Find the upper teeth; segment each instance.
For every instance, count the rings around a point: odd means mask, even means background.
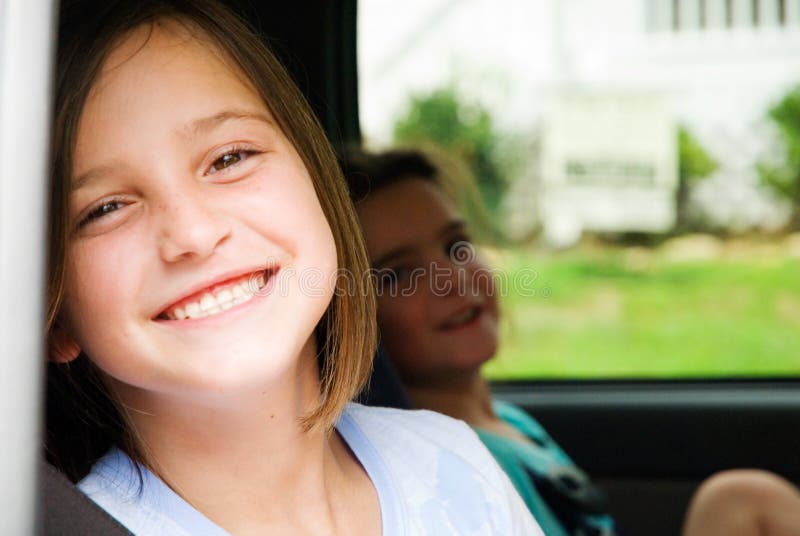
[[[226,286],[216,290],[204,293],[198,300],[183,303],[179,306],[166,311],[166,316],[173,320],[195,319],[217,314],[229,309],[235,305],[248,301],[254,297],[256,293],[267,282],[264,272],[253,278],[248,277],[231,286]]]

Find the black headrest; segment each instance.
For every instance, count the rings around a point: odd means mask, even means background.
[[[413,405],[386,351],[379,347],[374,360],[373,368],[369,383],[356,400],[361,403],[372,406],[391,407],[403,409],[412,409]]]

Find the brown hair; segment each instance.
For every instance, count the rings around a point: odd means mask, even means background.
[[[351,147],[344,151],[340,158],[340,162],[353,202],[357,205],[371,194],[398,182],[412,178],[427,181],[435,185],[454,202],[469,223],[471,229],[478,241],[489,243],[502,243],[505,239],[503,234],[492,221],[472,173],[464,161],[460,158],[435,145],[429,145],[418,147],[400,147],[373,153],[358,147]]]
[[[438,170],[434,164],[420,151],[408,149],[393,149],[377,154],[369,153],[360,149],[349,148],[344,154],[340,162],[347,182],[352,200],[356,203],[366,198],[371,194],[400,181],[410,178],[416,178],[431,182],[441,187]]]
[[[65,262],[68,239],[67,204],[78,121],[91,88],[110,50],[136,28],[171,19],[207,38],[245,75],[299,154],[312,179],[319,202],[331,228],[336,247],[339,267],[354,274],[365,274],[369,267],[367,255],[346,187],[333,152],[320,125],[298,88],[255,31],[215,0],[115,0],[109,1],[66,1],[62,4],[57,62],[55,113],[53,129],[52,186],[47,299],[49,335],[57,324],[63,298]],[[48,379],[47,453],[50,459],[75,479],[88,469],[88,464],[115,442],[136,460],[145,461],[125,422],[125,415],[114,401],[99,372],[83,354],[68,365],[49,364]],[[368,378],[376,343],[375,304],[370,278],[355,277],[346,291],[338,288],[315,331],[320,366],[321,404],[301,422],[306,429],[322,426],[329,430],[345,404],[359,392]]]

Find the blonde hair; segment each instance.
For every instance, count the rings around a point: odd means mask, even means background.
[[[318,199],[332,231],[340,269],[352,274],[366,274],[369,267],[367,254],[347,189],[333,151],[316,117],[286,71],[255,32],[235,15],[214,0],[145,0],[137,2],[110,2],[97,11],[78,10],[73,12],[66,6],[62,12],[57,67],[53,145],[51,211],[49,252],[50,258],[47,301],[48,312],[47,325],[49,335],[56,325],[64,294],[64,273],[68,237],[66,209],[78,121],[89,92],[109,51],[136,28],[163,20],[174,20],[205,37],[245,75],[301,158],[311,177]],[[375,300],[370,277],[355,277],[345,283],[347,288],[336,288],[331,302],[315,330],[320,367],[321,393],[319,406],[302,420],[306,431],[320,426],[330,429],[346,403],[360,391],[368,378],[376,343]],[[98,423],[100,429],[116,426],[119,430],[104,436],[105,442],[116,441],[134,457],[140,458],[136,443],[124,429],[124,423],[111,423],[115,419],[103,417],[106,422]],[[71,376],[54,392],[60,397],[70,385],[82,386],[69,366],[51,364],[48,374],[52,376]],[[53,457],[57,459],[70,458],[70,451]],[[125,415],[119,406],[111,402],[114,410]],[[47,445],[51,453],[57,440]]]

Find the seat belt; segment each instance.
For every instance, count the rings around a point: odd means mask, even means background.
[[[40,525],[42,529],[39,533],[48,536],[86,535],[91,536],[129,536],[133,534],[125,528],[86,496],[60,472],[48,463],[42,461],[40,465]]]

